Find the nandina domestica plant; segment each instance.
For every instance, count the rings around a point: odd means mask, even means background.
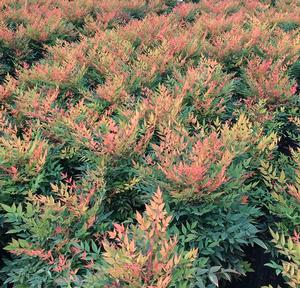
[[[13,286],[30,288],[43,287],[186,287],[209,288],[234,286],[246,288],[259,288],[266,285],[297,287],[298,283],[296,248],[300,225],[299,207],[300,172],[300,5],[299,0],[181,0],[75,0],[1,0],[0,7],[0,220],[1,233],[0,285],[5,288]]]

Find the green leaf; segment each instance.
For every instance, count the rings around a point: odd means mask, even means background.
[[[183,234],[187,235],[185,234],[187,234],[187,230],[185,226],[183,224],[182,226],[182,230]]]
[[[12,212],[12,208],[9,206],[5,204],[1,204],[1,206],[6,212],[11,213]]]
[[[209,269],[209,273],[215,273],[220,270],[221,266],[214,266]]]
[[[257,238],[253,238],[255,239],[252,239],[254,243],[255,243],[259,246],[266,250],[268,249],[266,245],[265,245],[263,241]]]
[[[211,282],[218,287],[219,287],[218,279],[216,275],[211,273],[207,275],[209,276],[208,277]]]
[[[98,250],[97,246],[93,240],[92,243],[92,248],[94,253],[98,253]]]
[[[17,208],[17,212],[20,216],[22,213],[22,206],[20,203]]]

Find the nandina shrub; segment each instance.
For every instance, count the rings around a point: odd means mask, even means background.
[[[101,238],[101,232],[103,233],[107,224],[105,215],[101,206],[103,189],[104,184],[99,173],[99,178],[92,183],[93,176],[88,174],[81,183],[75,182],[72,178],[68,178],[58,186],[53,184],[51,193],[47,196],[30,194],[24,204],[8,206],[3,204],[2,208],[6,213],[5,220],[11,228],[8,233],[14,235],[11,242],[5,249],[16,255],[18,265],[13,265],[14,261],[6,261],[6,267],[2,271],[6,277],[6,282],[33,287],[38,287],[44,285],[55,287],[61,285],[66,286],[75,281],[80,281],[85,274],[99,259],[100,249],[96,244]],[[41,270],[48,275],[40,277]],[[96,230],[92,226],[99,226]]]
[[[257,245],[266,248],[265,244],[261,240],[259,234],[262,227],[258,224],[258,220],[262,213],[256,208],[252,207],[251,203],[248,199],[248,196],[243,196],[241,200],[228,203],[219,202],[216,204],[206,203],[195,205],[178,203],[173,209],[175,212],[174,234],[179,235],[179,243],[188,249],[193,248],[199,249],[199,256],[196,261],[197,270],[195,280],[197,283],[198,287],[214,287],[238,277],[244,276],[254,268],[245,256],[245,247]]]
[[[271,107],[285,103],[288,103],[291,98],[295,97],[295,88],[296,82],[290,80],[287,74],[287,67],[284,65],[282,59],[272,64],[273,60],[262,60],[259,58],[254,58],[248,62],[248,65],[245,72],[245,76],[247,83],[249,87],[249,91],[246,92],[248,96],[257,95],[256,98],[266,100],[266,104]]]
[[[287,237],[283,234],[276,233],[271,230],[271,233],[273,238],[272,242],[274,243],[276,248],[280,254],[286,258],[280,264],[274,263],[268,263],[267,265],[275,269],[277,274],[281,273],[286,281],[286,284],[290,287],[295,287],[299,286],[300,282],[300,272],[299,268],[300,262],[300,251],[299,234],[295,229],[293,236],[288,235]]]
[[[243,114],[234,125],[227,124],[215,127],[215,131],[191,137],[185,130],[173,131],[169,128],[162,129],[160,145],[153,145],[153,155],[149,155],[145,160],[147,168],[136,164],[136,172],[140,180],[136,187],[143,187],[152,183],[159,183],[169,191],[170,204],[175,214],[174,231],[180,235],[181,244],[190,247],[199,247],[198,267],[202,267],[196,279],[199,287],[213,287],[218,283],[244,274],[250,270],[250,264],[246,261],[243,250],[246,246],[255,244],[266,247],[259,237],[260,229],[265,230],[266,226],[258,224],[258,219],[263,215],[260,211],[252,206],[252,194],[257,195],[257,186],[250,180],[257,172],[260,159],[271,157],[276,147],[277,139],[275,134],[263,135],[262,125],[253,125]],[[206,231],[205,236],[199,238],[200,231]],[[220,170],[215,169],[219,164]],[[223,227],[227,227],[225,233]],[[204,140],[199,140],[202,136]]]
[[[115,224],[115,230],[108,233],[108,239],[103,242],[101,238],[105,237],[104,231],[106,218],[101,212],[101,201],[96,195],[100,196],[103,183],[99,181],[92,186],[88,182],[83,182],[81,187],[71,179],[67,179],[67,183],[60,186],[52,185],[53,196],[30,196],[24,208],[20,205],[1,206],[7,212],[6,221],[14,226],[8,233],[16,233],[20,239],[14,239],[5,249],[16,256],[20,265],[12,267],[13,262],[7,262],[6,269],[2,270],[8,275],[6,282],[33,287],[44,285],[59,286],[81,285],[88,287],[105,287],[109,285],[117,285],[139,287],[143,285],[156,284],[160,287],[173,287],[180,280],[182,287],[188,287],[188,283],[193,279],[194,270],[192,265],[198,250],[193,248],[190,252],[176,251],[176,238],[167,239],[167,229],[172,217],[166,214],[160,190],[155,194],[143,217],[137,212],[136,218],[139,225],[125,229],[123,225]],[[39,278],[40,272],[47,273],[47,277]],[[101,256],[102,246],[105,251]],[[98,226],[96,234],[94,227]],[[93,271],[100,271],[93,275]]]
[[[26,195],[28,189],[36,191],[39,185],[45,178],[45,165],[49,148],[48,143],[42,139],[39,131],[34,132],[32,129],[24,129],[22,137],[18,137],[18,132],[16,126],[13,126],[5,116],[5,110],[1,110],[0,126],[2,131],[0,143],[0,164],[1,186],[3,189],[0,198],[2,203],[11,203],[14,201],[22,199],[22,195]]]
[[[294,267],[293,253],[277,253],[270,240],[284,234],[286,240],[299,234],[299,107],[299,55],[300,47],[299,24],[300,6],[297,0],[258,1],[216,0],[194,1],[136,0],[132,1],[2,0],[0,6],[0,199],[2,205],[0,219],[3,233],[9,232],[0,243],[13,251],[3,264],[2,278],[6,285],[41,287],[98,287],[109,286],[160,287],[220,287],[235,277],[240,278],[252,269],[245,252],[252,245],[259,245],[271,252],[272,265],[291,285],[295,285],[295,274],[287,267]],[[159,235],[155,253],[150,253],[144,235],[157,239],[148,231],[155,223],[145,205],[156,191],[159,185],[163,194],[156,193],[151,203],[164,201],[167,212],[174,217],[168,223],[168,229]],[[129,265],[122,267],[109,252],[124,256]],[[119,236],[110,233],[113,223],[125,228]],[[161,255],[162,243],[168,243],[165,260]],[[159,262],[153,269],[146,269],[156,258]],[[188,249],[194,261],[184,259]],[[280,251],[286,251],[284,245],[276,240]],[[139,255],[143,261],[138,264],[133,255]],[[129,242],[134,244],[134,254],[130,253]],[[145,229],[141,226],[145,221],[151,225]],[[267,278],[260,286],[271,283]],[[119,274],[112,273],[117,266]]]
[[[178,90],[183,94],[183,105],[193,108],[192,112],[195,118],[201,123],[204,121],[212,121],[219,117],[226,118],[227,114],[231,114],[231,106],[230,101],[232,101],[233,93],[235,86],[233,76],[223,72],[223,67],[217,62],[211,59],[206,59],[203,56],[196,67],[189,67],[185,74],[175,74],[175,77],[180,84],[178,86],[182,89]]]
[[[109,232],[109,238],[115,242],[111,244],[107,241],[103,243],[105,251],[103,255],[108,267],[104,269],[104,278],[107,272],[107,284],[103,287],[109,287],[112,285],[118,287],[176,287],[179,285],[182,287],[190,287],[195,271],[193,267],[193,262],[197,254],[197,249],[192,249],[188,252],[177,252],[177,240],[175,236],[169,239],[167,229],[173,216],[168,216],[164,208],[164,204],[161,192],[159,188],[148,206],[147,204],[144,218],[140,213],[136,213],[137,226],[131,226],[130,230],[116,223],[114,231]]]
[[[185,201],[206,201],[227,195],[228,188],[228,195],[234,196],[234,190],[243,188],[241,186],[248,177],[251,177],[251,165],[254,172],[257,166],[254,162],[261,158],[272,155],[272,151],[276,148],[277,139],[275,134],[263,135],[263,128],[253,124],[242,114],[236,123],[230,127],[228,123],[223,125],[217,126],[214,130],[207,133],[201,133],[191,136],[183,129],[178,131],[174,131],[169,128],[163,129],[160,134],[161,138],[159,145],[153,145],[153,149],[154,155],[149,167],[156,171],[163,174],[165,178],[164,183],[173,188],[169,188],[171,195],[175,198]]]

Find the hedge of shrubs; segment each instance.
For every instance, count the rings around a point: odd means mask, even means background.
[[[203,288],[224,287],[231,281],[245,277],[255,269],[245,252],[260,246],[270,259],[264,264],[272,268],[285,287],[300,288],[300,88],[300,2],[296,0],[202,0],[198,1],[156,0],[2,0],[0,4],[0,163],[1,286],[6,287],[26,288],[47,287],[129,287],[133,288],[196,287]]]

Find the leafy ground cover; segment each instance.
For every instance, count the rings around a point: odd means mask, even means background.
[[[129,287],[133,288],[196,287],[247,287],[241,281],[254,274],[259,281],[250,287],[300,287],[300,63],[300,2],[296,0],[202,0],[198,1],[152,0],[2,0],[0,4],[0,186],[1,266],[0,277],[3,287],[31,288],[42,287]],[[261,276],[263,266],[273,273],[272,277]],[[255,251],[260,251],[260,262],[256,261]]]

